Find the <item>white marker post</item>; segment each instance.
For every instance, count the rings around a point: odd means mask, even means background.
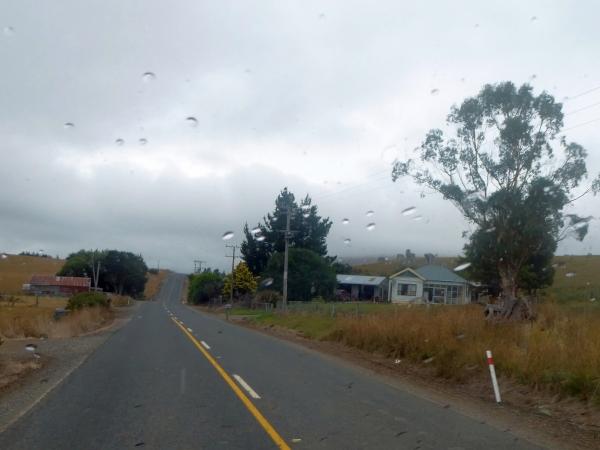
[[[487,360],[489,367],[495,398],[497,403],[501,403],[501,398],[499,388],[495,371],[494,360],[493,362],[492,352],[489,350],[487,350],[486,353]]]

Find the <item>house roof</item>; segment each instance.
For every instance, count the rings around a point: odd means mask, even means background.
[[[420,278],[420,279],[425,280],[425,277],[419,273],[414,269],[410,268],[406,268],[402,270],[401,271],[391,275],[390,278],[394,278],[408,273],[408,276]]]
[[[91,286],[91,279],[84,277],[65,277],[49,275],[32,275],[29,285],[46,286],[52,286],[75,287],[86,287],[86,288]]]
[[[445,282],[464,283],[468,283],[468,281],[460,276],[455,272],[451,270],[446,267],[439,265],[425,265],[415,270],[428,281],[440,281]]]
[[[365,276],[361,275],[341,274],[337,274],[336,277],[338,284],[364,285],[370,285],[377,286],[385,281],[386,277],[382,276]]]

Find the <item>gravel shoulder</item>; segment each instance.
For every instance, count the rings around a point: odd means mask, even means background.
[[[5,341],[0,348],[0,358],[22,361],[33,360],[33,355],[24,349],[25,345],[32,343],[36,345],[40,358],[35,361],[41,365],[39,369],[29,371],[20,379],[0,391],[0,432],[4,431],[8,426],[28,411],[71,374],[78,367],[101,345],[115,332],[130,320],[131,315],[138,309],[140,303],[136,302],[132,307],[117,309],[114,321],[108,326],[82,336],[67,338],[45,339],[13,339]]]

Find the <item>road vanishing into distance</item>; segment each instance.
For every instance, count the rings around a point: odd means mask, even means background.
[[[0,449],[169,449],[269,449],[278,448],[340,449],[532,449],[537,447],[510,434],[388,384],[378,376],[286,341],[262,334],[196,311],[180,303],[185,275],[172,274],[164,283],[156,301],[143,303],[129,322],[117,331],[76,370],[26,414],[0,435]]]

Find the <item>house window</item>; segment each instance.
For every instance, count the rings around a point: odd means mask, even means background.
[[[456,286],[452,285],[447,287],[447,303],[452,304],[456,304],[460,303],[460,299],[462,296],[462,286]]]
[[[416,284],[415,284],[398,283],[397,288],[397,293],[398,295],[407,296],[416,296],[417,286]]]

